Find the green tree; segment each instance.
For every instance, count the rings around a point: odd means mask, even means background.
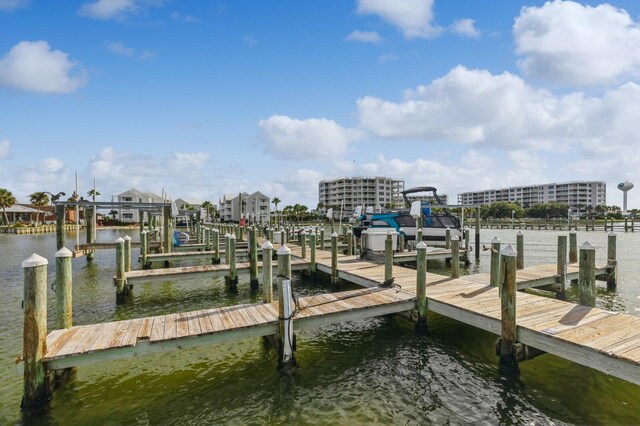
[[[8,217],[6,212],[6,208],[10,207],[16,203],[16,200],[11,191],[0,187],[0,207],[3,211],[4,225],[9,225]]]
[[[35,192],[31,194],[30,193],[29,197],[31,204],[35,205],[37,208],[36,223],[36,227],[39,224],[40,208],[46,206],[49,202],[49,197],[47,193],[43,192]]]
[[[515,218],[520,218],[524,216],[524,212],[520,205],[516,203],[504,201],[497,201],[492,203],[483,205],[481,208],[481,217],[488,218],[512,218],[512,211]]]
[[[99,191],[92,189],[88,191],[87,194],[90,197],[92,197],[92,201],[94,202],[96,201],[96,197],[100,196],[101,194]]]

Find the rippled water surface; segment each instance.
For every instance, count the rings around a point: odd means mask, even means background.
[[[508,424],[517,423],[640,424],[640,388],[548,354],[522,364],[519,378],[503,378],[498,374],[494,346],[496,336],[434,314],[430,315],[428,335],[417,336],[412,325],[391,316],[329,326],[299,333],[297,357],[300,367],[290,375],[278,372],[276,354],[260,340],[256,339],[79,367],[73,379],[56,391],[47,409],[25,418],[20,412],[22,381],[13,361],[21,352],[22,326],[22,260],[34,252],[49,258],[49,283],[54,277],[55,234],[19,235],[0,234],[0,281],[3,296],[0,311],[0,424],[195,424],[444,424]],[[261,289],[252,291],[242,275],[237,294],[226,290],[222,279],[205,279],[137,285],[127,303],[116,306],[113,282],[115,252],[100,251],[91,265],[83,258],[73,260],[74,284],[74,324],[78,325],[259,301]],[[599,282],[598,306],[639,316],[640,308],[640,234],[627,233],[618,235],[619,283],[616,293],[609,291]],[[526,265],[555,262],[556,231],[525,231]],[[294,289],[305,295],[336,291],[326,281],[294,276]],[[606,234],[602,232],[579,232],[579,243],[587,239],[598,247],[597,259],[603,262],[606,252]],[[482,241],[487,244],[494,235],[506,242],[515,242],[515,230],[482,230]],[[127,231],[100,230],[97,241],[110,242]],[[466,272],[488,271],[488,253],[483,252],[480,264],[472,264]],[[55,294],[49,289],[49,325],[53,327]],[[444,274],[448,272],[441,262],[429,262],[430,271]],[[69,234],[68,247],[72,247],[74,236]],[[357,288],[346,284],[342,289]],[[575,291],[568,292],[575,301]]]

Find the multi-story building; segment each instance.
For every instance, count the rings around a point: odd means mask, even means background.
[[[432,196],[409,195],[407,195],[409,202],[420,201],[425,201],[432,205],[439,204],[448,204],[448,195],[446,194],[437,194],[440,199],[441,203],[437,203],[439,202]]]
[[[379,176],[377,177],[359,177],[343,178],[321,181],[319,185],[319,212],[324,214],[328,208],[333,207],[336,215],[342,206],[343,217],[350,217],[357,206],[370,207],[376,209],[402,207],[403,203],[401,193],[404,189],[404,181]]]
[[[537,204],[555,202],[567,204],[575,213],[583,213],[599,205],[606,205],[606,183],[601,181],[573,181],[573,182],[541,184],[539,185],[521,186],[464,193],[458,194],[458,204],[487,204],[498,201],[518,202],[524,208]]]
[[[117,202],[131,202],[142,203],[147,202],[152,203],[160,203],[163,201],[161,196],[151,192],[143,192],[134,188],[117,195]],[[140,219],[139,211],[136,209],[130,209],[122,208],[118,210],[118,221],[130,223],[137,223]]]
[[[219,213],[221,221],[228,221],[239,222],[242,216],[252,222],[268,222],[270,211],[270,198],[258,191],[251,194],[246,193],[230,194],[225,194],[219,201]]]

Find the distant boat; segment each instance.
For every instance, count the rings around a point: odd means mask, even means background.
[[[432,241],[444,241],[447,227],[451,230],[451,236],[462,236],[461,228],[459,219],[450,213],[447,208],[443,208],[442,213],[434,213],[432,209],[444,204],[438,195],[436,187],[418,187],[404,190],[402,194],[407,208],[398,210],[388,210],[376,214],[371,211],[362,213],[362,207],[356,208],[355,216],[359,223],[353,230],[355,236],[360,237],[363,230],[389,228],[403,234],[406,240],[415,240],[416,232],[416,220],[408,207],[412,205],[407,194],[426,192],[432,193],[432,198],[437,203],[433,204],[426,201],[420,202],[421,224],[423,231],[423,240]]]

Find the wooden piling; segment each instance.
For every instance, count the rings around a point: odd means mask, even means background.
[[[334,232],[331,235],[331,265],[332,269],[331,276],[331,281],[334,285],[339,283],[338,272],[338,264],[337,255],[338,251],[337,247],[338,243],[338,234]]]
[[[516,342],[516,262],[517,253],[510,244],[500,251],[501,258],[503,283],[501,287],[500,295],[501,301],[501,334],[499,348],[500,368],[517,369],[517,361],[514,352],[514,345]]]
[[[248,231],[249,234],[248,241],[250,261],[250,284],[254,287],[258,285],[259,281],[258,274],[258,248],[257,231],[255,226],[251,226]]]
[[[306,259],[307,239],[307,235],[305,231],[303,230],[299,235],[300,239],[301,249],[301,255],[302,259]]]
[[[577,238],[577,232],[573,231],[569,233],[569,263],[576,263],[578,260]]]
[[[478,207],[475,212],[475,257],[476,261],[480,261],[480,208]]]
[[[423,228],[420,228],[416,229],[416,244],[422,241],[423,241]]]
[[[131,256],[132,258],[131,249],[131,237],[127,235],[123,238],[124,240],[124,256],[125,268],[125,272],[130,272],[131,270]]]
[[[141,238],[141,246],[140,250],[141,260],[141,266],[143,269],[147,268],[147,257],[149,250],[149,232],[147,231],[143,231],[140,236]]]
[[[493,286],[500,286],[501,282],[500,277],[501,272],[500,259],[501,243],[500,238],[494,237],[491,242],[491,250],[490,273],[490,284]]]
[[[262,249],[263,253],[262,257],[263,275],[263,284],[262,299],[263,303],[273,303],[273,288],[272,283],[273,273],[272,266],[273,248],[273,244],[268,240],[262,244]]]
[[[616,288],[617,284],[617,241],[616,243],[617,238],[616,233],[612,231],[608,234],[607,255],[607,273],[608,271],[607,280],[607,287],[611,290]]]
[[[320,236],[319,247],[324,250],[326,248],[325,243],[325,231],[323,226],[320,231]]]
[[[451,249],[451,230],[447,225],[445,232],[445,249]]]
[[[292,316],[293,308],[292,303],[291,280],[291,251],[286,245],[282,245],[278,250],[278,295],[279,322],[278,341],[279,367],[295,365],[295,359],[293,353],[293,325]],[[331,238],[337,242],[337,234],[333,233]]]
[[[215,264],[219,264],[221,259],[220,258],[220,232],[218,229],[214,229],[213,232],[213,241],[212,245],[213,245],[212,249],[214,252],[215,256],[213,260],[214,265]]]
[[[405,240],[404,229],[402,228],[401,227],[398,231],[398,239],[397,250],[399,253],[403,253],[404,252]]]
[[[165,253],[171,253],[173,246],[173,242],[171,226],[171,206],[163,206],[163,230],[164,228],[163,251]]]
[[[558,235],[557,260],[557,266],[558,282],[562,284],[563,294],[564,294],[566,274],[567,258],[567,235]]]
[[[385,244],[385,261],[384,278],[384,282],[387,283],[393,278],[393,261],[394,257],[393,246],[393,237],[394,231],[389,230],[386,237]]]
[[[63,329],[72,327],[72,267],[71,263],[72,253],[68,248],[64,247],[55,253],[56,262],[56,278],[55,282],[56,304],[56,329]]]
[[[65,205],[56,205],[55,209],[56,221],[56,250],[62,249],[65,245]]]
[[[24,292],[23,297],[24,319],[23,342],[24,382],[24,393],[22,401],[22,409],[29,412],[47,400],[48,392],[46,378],[46,371],[42,360],[47,350],[47,270],[48,260],[34,253],[22,262],[22,267],[24,271]]]
[[[519,269],[524,269],[524,236],[521,230],[516,235],[516,249],[517,253],[516,264],[516,269],[521,270]]]
[[[317,234],[316,233],[312,231],[309,236],[310,261],[310,270],[309,270],[311,274],[315,273],[317,268],[316,259],[316,248],[317,250],[316,238]]]
[[[353,234],[352,230],[349,229],[347,232],[347,254],[348,256],[352,256],[353,254],[353,243],[354,239],[353,238]]]
[[[93,244],[95,241],[94,223],[95,223],[94,219],[95,213],[95,207],[91,206],[85,208],[85,213],[86,235],[86,240],[87,244]],[[93,261],[94,257],[94,251],[88,251],[86,255],[87,262]]]
[[[460,274],[460,257],[459,253],[460,243],[458,236],[454,235],[451,239],[451,278],[459,278]]]
[[[116,294],[117,298],[122,298],[125,293],[125,242],[123,238],[119,238],[115,240],[116,246],[116,277],[115,281],[116,287]]]
[[[236,260],[236,235],[231,234],[229,238],[229,245],[226,249],[227,256],[229,257],[229,264],[230,266],[229,271],[228,282],[233,289],[238,282],[238,278]]]
[[[468,253],[470,250],[470,233],[469,229],[465,229],[464,232],[464,243],[465,251],[467,254],[467,259],[468,257]]]
[[[417,257],[417,280],[416,285],[417,311],[418,317],[416,325],[416,329],[420,331],[426,330],[427,324],[427,302],[426,293],[427,253],[426,255],[427,246],[422,240],[416,245]]]
[[[579,303],[586,306],[595,306],[596,300],[595,263],[595,247],[587,241],[580,246],[579,257]]]

